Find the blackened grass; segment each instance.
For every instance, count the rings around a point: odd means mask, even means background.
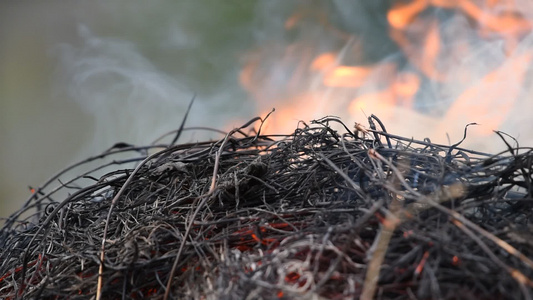
[[[292,134],[264,135],[260,129],[265,119],[255,118],[216,141],[177,144],[182,131],[191,130],[183,125],[153,145],[138,147],[120,142],[103,153],[65,169],[37,188],[21,209],[6,219],[0,231],[0,299],[55,299],[59,298],[106,299],[345,299],[380,297],[384,299],[531,299],[533,284],[533,208],[533,153],[531,148],[511,146],[512,138],[496,131],[508,149],[502,153],[488,154],[461,148],[459,143],[448,146],[391,134],[376,116],[370,116],[368,129],[345,124],[335,117],[328,117],[300,125]]]

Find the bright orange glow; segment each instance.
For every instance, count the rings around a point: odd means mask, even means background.
[[[324,85],[331,87],[357,87],[361,85],[367,77],[373,70],[371,67],[361,67],[343,66],[339,66],[331,72],[325,76],[324,81]]]
[[[312,70],[324,70],[329,68],[330,67],[334,66],[335,62],[337,58],[335,53],[323,53],[313,60],[311,67]]]
[[[427,251],[425,251],[423,256],[420,262],[417,266],[415,270],[415,276],[418,276],[422,272],[426,262],[429,256],[429,252]]]
[[[394,112],[394,95],[390,89],[383,91],[379,91],[360,96],[352,101],[349,105],[348,110],[350,114],[354,115],[358,115],[362,111],[368,114],[373,113],[381,116],[385,119],[389,119]]]
[[[258,236],[254,234],[251,234],[252,238],[256,241],[260,243],[262,242],[260,238],[256,237]]]
[[[465,124],[475,122],[483,125],[471,129],[477,137],[491,135],[494,128],[499,130],[529,91],[524,89],[531,71],[533,52],[526,48],[531,42],[527,37],[533,30],[533,14],[510,0],[394,0],[386,13],[388,39],[397,46],[399,59],[376,61],[362,59],[365,55],[364,39],[334,22],[328,22],[327,12],[311,6],[302,6],[285,21],[285,29],[296,34],[304,30],[310,21],[324,30],[324,37],[334,41],[324,46],[317,35],[303,36],[303,40],[273,41],[253,51],[240,73],[240,84],[257,102],[263,117],[275,106],[276,111],[263,126],[264,133],[291,132],[297,125],[299,120],[309,120],[327,115],[338,115],[348,122],[361,122],[361,116],[375,114],[386,124],[401,125],[417,134],[416,138],[431,137],[434,142],[447,143],[446,134],[450,132],[450,140],[457,140],[457,135],[462,135]],[[433,102],[441,101],[440,106],[433,111],[432,103],[424,97],[434,97]],[[459,25],[448,26],[457,21]],[[420,110],[421,102],[426,106]]]
[[[389,89],[380,90],[363,95],[353,100],[349,105],[348,110],[351,115],[357,115],[362,111],[376,114],[385,119],[391,119],[395,112],[396,105],[401,105],[411,107],[412,103],[420,85],[420,79],[416,74],[407,72],[398,74],[390,83]]]
[[[295,272],[291,272],[285,276],[285,280],[286,282],[295,283],[300,278],[300,274],[299,274]]]
[[[320,115],[315,115],[316,106],[311,104],[319,102],[318,95],[310,94],[305,94],[303,95],[296,96],[288,101],[280,101],[287,103],[280,109],[276,109],[275,113],[270,116],[265,123],[262,130],[266,132],[276,133],[285,132],[290,128],[293,130],[297,127],[299,122],[302,119],[298,116],[309,116],[312,118],[324,117]],[[265,115],[269,113],[270,110],[266,111],[263,111],[261,115]]]
[[[457,257],[459,256],[453,256],[452,260],[452,264],[455,266],[459,265],[460,261],[461,260]]]
[[[429,4],[427,0],[417,0],[406,3],[402,2],[398,2],[388,13],[387,18],[391,26],[398,29],[402,29],[406,28],[419,13],[423,11],[427,8]]]
[[[392,89],[397,101],[405,106],[411,107],[415,96],[419,89],[421,84],[421,81],[419,76],[413,73],[407,72],[399,73],[393,83]]]
[[[432,6],[449,9],[452,9],[460,5],[465,0],[430,0]],[[497,0],[495,1],[499,1],[501,0]]]
[[[497,15],[491,14],[483,10],[470,1],[461,1],[460,8],[468,15],[479,22],[481,26],[493,31],[500,33],[522,33],[531,29],[531,23],[518,13],[519,9],[518,7],[505,11],[504,11]]]

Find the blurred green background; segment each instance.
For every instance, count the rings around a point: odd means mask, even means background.
[[[55,173],[70,164],[88,156],[99,153],[119,141],[141,144],[149,142],[170,130],[177,128],[184,114],[184,109],[195,92],[198,96],[188,125],[220,127],[239,119],[250,119],[254,114],[254,106],[237,83],[241,57],[252,45],[255,1],[207,1],[140,1],[108,3],[104,1],[1,1],[0,10],[0,217],[6,217],[30,196],[29,186],[38,186]],[[206,138],[200,134],[190,138],[195,139]]]

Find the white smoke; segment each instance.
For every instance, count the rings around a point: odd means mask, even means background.
[[[92,34],[87,27],[80,26],[80,34],[82,41],[81,46],[61,45],[59,49],[60,66],[59,71],[62,86],[66,87],[68,95],[78,103],[86,112],[94,117],[94,143],[101,145],[110,146],[119,141],[125,141],[136,144],[147,143],[165,133],[178,127],[185,113],[188,102],[195,95],[193,91],[155,67],[151,62],[141,55],[135,45],[119,39],[97,37]],[[199,116],[209,110],[204,101],[195,101],[191,120],[198,120]]]
[[[264,111],[275,105],[298,108],[288,109],[293,119],[308,119],[330,114],[341,116],[348,125],[351,121],[364,122],[365,115],[376,114],[381,117],[391,132],[420,139],[427,137],[438,143],[452,144],[462,139],[464,126],[472,121],[481,125],[469,128],[469,136],[463,145],[483,151],[496,151],[506,148],[498,136],[489,132],[496,129],[504,131],[517,138],[523,144],[533,144],[533,133],[529,129],[532,119],[529,113],[533,105],[531,99],[531,59],[533,55],[532,34],[503,33],[487,30],[488,16],[496,18],[508,12],[509,3],[494,3],[486,8],[481,1],[471,1],[487,14],[476,19],[459,9],[427,8],[402,34],[404,39],[410,40],[409,46],[402,48],[394,38],[386,18],[389,7],[382,1],[359,1],[338,0],[328,3],[314,1],[312,6],[302,2],[293,2],[289,5],[282,5],[277,1],[259,1],[257,24],[262,24],[256,32],[257,46],[248,57],[247,63],[254,67],[250,81],[253,86],[248,88]],[[373,70],[360,87],[356,89],[329,87],[322,84],[324,74],[313,73],[309,67],[315,58],[326,52],[339,53],[335,65],[373,66]],[[417,74],[422,80],[412,107],[384,107],[378,102],[391,94],[384,93],[385,87],[395,84],[405,74]],[[438,28],[439,50],[433,65],[426,62],[432,57],[423,51],[423,45],[436,34],[434,28]],[[525,22],[533,23],[532,4],[518,3],[519,11]],[[364,112],[348,108],[352,99],[368,99]],[[283,23],[296,15],[299,24],[288,29]],[[439,80],[425,76],[432,72]]]

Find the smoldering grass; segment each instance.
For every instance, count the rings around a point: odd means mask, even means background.
[[[39,187],[21,209],[8,217],[0,231],[0,297],[5,299],[30,298],[52,299],[61,298],[92,299],[99,291],[105,299],[162,299],[166,293],[172,298],[217,299],[351,299],[360,297],[366,288],[368,295],[385,299],[438,298],[442,299],[499,298],[530,299],[532,291],[533,270],[532,183],[533,151],[528,148],[512,148],[497,154],[487,154],[460,148],[460,144],[449,146],[397,136],[386,131],[377,117],[372,116],[369,130],[357,123],[354,129],[333,116],[303,124],[292,134],[265,135],[248,127],[261,119],[255,118],[222,140],[179,144],[158,141],[157,145],[139,147],[122,143],[61,172]],[[375,264],[373,286],[365,282],[371,262]],[[145,162],[135,174],[131,164]],[[123,189],[111,211],[111,201]],[[97,166],[92,165],[103,158],[109,159]],[[114,168],[104,174],[98,174],[105,168]],[[106,232],[105,248],[101,247]]]

